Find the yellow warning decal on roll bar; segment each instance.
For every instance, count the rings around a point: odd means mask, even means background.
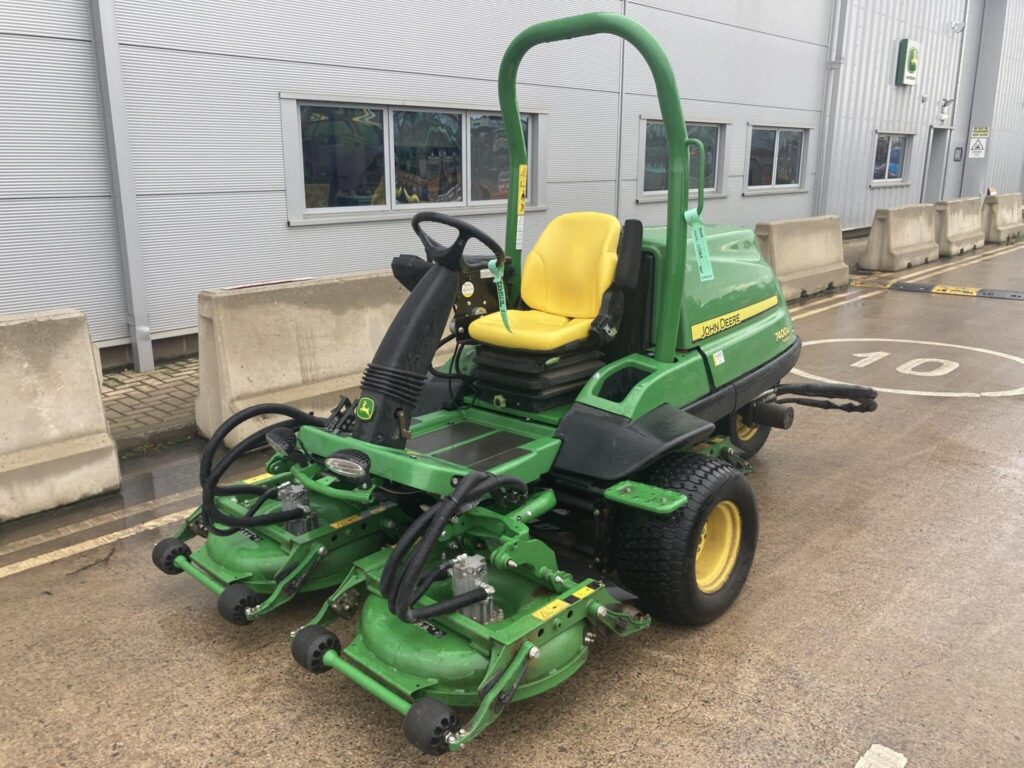
[[[779,300],[776,294],[769,298],[756,303],[722,315],[691,325],[691,336],[693,341],[704,339],[719,333],[737,325],[777,305]]]

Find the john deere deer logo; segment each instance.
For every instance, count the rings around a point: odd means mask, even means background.
[[[356,415],[360,420],[367,421],[372,418],[375,408],[375,403],[372,398],[363,396],[358,402],[356,409]]]

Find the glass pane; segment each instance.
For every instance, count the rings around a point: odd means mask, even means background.
[[[902,135],[891,136],[888,160],[888,179],[901,179],[903,175],[907,136]]]
[[[312,208],[385,205],[383,110],[358,107],[341,107],[310,105],[300,105],[300,111],[306,207]]]
[[[688,137],[700,140],[704,147],[704,181],[705,189],[712,189],[717,187],[716,171],[717,167],[717,158],[719,138],[719,126],[703,124],[687,124]],[[697,170],[695,166],[697,155],[694,149],[691,154],[690,189],[696,189],[699,182]]]
[[[488,114],[470,115],[470,184],[472,201],[499,200],[507,200],[510,165],[508,143],[501,116]],[[522,116],[521,123],[528,152],[529,150],[529,118]]]
[[[802,155],[802,146],[804,135],[803,130],[781,130],[779,134],[779,141],[778,158],[776,168],[776,185],[796,185],[800,183],[800,175]]]
[[[664,124],[658,121],[647,121],[646,126],[645,138],[644,175],[643,190],[647,192],[652,191],[665,191],[668,187],[668,153],[667,134]]]
[[[435,202],[456,202],[462,200],[462,131],[461,114],[418,111],[395,111],[394,113],[395,199],[400,204]]]
[[[748,186],[771,186],[772,178],[775,144],[775,130],[754,128],[751,133],[751,141],[748,177]]]
[[[879,134],[877,138],[875,156],[874,160],[873,175],[873,180],[884,180],[886,177],[887,164],[889,151],[889,136],[884,134]]]

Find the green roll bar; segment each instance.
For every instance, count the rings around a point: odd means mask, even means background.
[[[682,300],[685,262],[686,228],[683,216],[689,193],[689,144],[675,77],[664,51],[652,35],[637,22],[627,17],[610,13],[589,13],[540,23],[528,28],[515,37],[504,54],[499,71],[499,99],[509,146],[510,170],[505,245],[505,253],[516,269],[516,283],[512,290],[512,299],[518,298],[518,282],[521,275],[522,218],[526,192],[525,173],[519,173],[527,164],[525,140],[521,126],[516,90],[518,68],[525,54],[538,44],[603,33],[616,35],[631,43],[647,62],[655,82],[662,118],[666,127],[669,155],[666,248],[667,257],[661,275],[656,309],[655,358],[662,362],[672,362],[675,357]]]

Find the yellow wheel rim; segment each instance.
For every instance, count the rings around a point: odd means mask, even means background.
[[[735,416],[735,432],[738,439],[743,442],[747,442],[753,439],[760,428],[756,425],[748,425],[738,412]]]
[[[695,571],[697,586],[703,593],[712,593],[720,589],[728,580],[734,568],[739,552],[741,537],[741,521],[739,508],[734,501],[721,501],[711,511],[706,520],[702,530],[695,558]]]

